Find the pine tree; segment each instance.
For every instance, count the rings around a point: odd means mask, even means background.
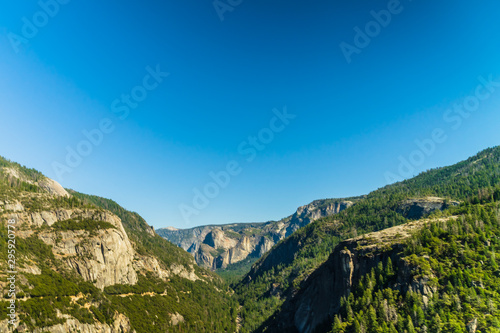
[[[341,321],[338,315],[336,316],[335,317],[334,322],[332,328],[332,333],[342,333],[343,331],[343,326]]]
[[[349,300],[347,300],[346,305],[347,320],[350,322],[352,322],[352,321],[354,314]]]
[[[362,330],[360,322],[359,323],[358,319],[355,319],[354,322],[354,333],[365,333]]]
[[[440,333],[442,329],[442,322],[440,317],[439,314],[436,314],[433,319],[430,327],[431,331],[436,333]]]
[[[377,326],[377,316],[376,311],[372,305],[370,305],[368,312],[368,326],[370,329],[371,330],[376,330]]]
[[[408,314],[407,321],[407,332],[410,333],[417,333],[414,327],[411,317]]]
[[[387,261],[387,263],[385,269],[385,274],[388,280],[389,279],[394,275],[394,273],[393,266],[391,258],[389,257]]]

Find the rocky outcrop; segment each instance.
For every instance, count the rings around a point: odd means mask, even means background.
[[[275,244],[270,238],[266,237],[262,237],[258,248],[259,248],[258,256],[261,257],[266,253],[272,249],[272,248]]]
[[[202,226],[189,229],[178,229],[171,227],[164,228],[156,230],[157,234],[168,240],[174,244],[193,254],[197,251],[205,239],[208,233],[209,233],[218,226]]]
[[[263,223],[247,223],[196,227],[191,229],[178,229],[171,227],[156,230],[158,234],[192,254],[199,265],[214,270],[227,267],[227,266],[244,260],[250,256],[261,257],[266,253],[278,242],[304,226],[321,218],[337,214],[353,205],[352,201],[327,199],[314,201],[310,204],[298,208],[294,214],[279,221]]]
[[[108,211],[97,209],[55,209],[50,211],[32,212],[22,212],[14,215],[21,224],[33,227],[46,226],[50,228],[40,230],[37,235],[45,243],[52,246],[55,257],[65,263],[67,267],[78,273],[84,280],[92,282],[100,289],[116,284],[135,284],[138,280],[137,271],[143,272],[148,271],[160,278],[166,280],[174,274],[193,281],[199,279],[194,272],[194,268],[180,265],[173,265],[169,267],[163,267],[155,257],[140,255],[136,252],[119,218]],[[51,228],[56,222],[71,220],[89,220],[109,222],[113,228],[90,230],[78,230],[56,231]],[[28,237],[33,234],[30,232],[18,233],[20,237]],[[31,268],[36,272],[40,269],[35,266]]]
[[[195,273],[194,267],[192,265],[188,267],[183,266],[185,265],[176,264],[172,264],[170,267],[172,274],[192,281],[200,280],[198,276]]]
[[[18,201],[13,201],[5,200],[5,202],[1,201],[0,202],[0,212],[6,211],[19,212],[24,210],[24,206]]]
[[[288,298],[282,306],[280,311],[261,326],[256,332],[288,332],[311,333],[320,328],[331,327],[333,316],[339,312],[341,305],[341,298],[347,296],[358,284],[362,276],[369,273],[381,262],[385,265],[390,258],[393,265],[398,271],[397,279],[391,287],[405,293],[410,290],[421,294],[430,299],[436,290],[427,283],[430,277],[413,277],[412,272],[413,267],[401,256],[403,246],[401,241],[410,235],[413,230],[423,227],[426,221],[417,221],[375,233],[345,241],[336,246],[328,260],[303,281],[297,293]]]
[[[477,318],[474,318],[473,320],[468,323],[466,327],[468,332],[469,333],[476,333],[478,322]]]
[[[38,182],[38,186],[40,187],[49,193],[56,196],[69,197],[70,195],[59,183],[52,179],[48,178]]]
[[[256,239],[251,239],[247,236],[243,236],[237,243],[236,245],[223,253],[218,257],[214,261],[214,269],[227,267],[227,265],[241,261],[247,258],[256,248],[255,243]]]
[[[176,326],[180,324],[180,323],[184,323],[185,320],[183,316],[178,313],[175,313],[170,315],[171,319],[170,320],[171,325]]]
[[[202,242],[216,249],[230,249],[236,246],[237,242],[235,239],[227,237],[224,232],[220,229],[215,228],[210,232],[206,235],[205,240]]]
[[[396,211],[405,217],[405,218],[414,220],[423,218],[427,216],[433,212],[439,210],[444,210],[451,206],[458,206],[459,202],[455,201],[447,200],[443,198],[435,197],[428,197],[424,198],[410,199],[404,201],[397,206]]]
[[[90,236],[88,232],[79,230],[73,231],[42,233],[38,237],[48,244],[52,245],[54,254],[64,262],[72,269],[82,276],[84,280],[94,282],[99,289],[116,284],[135,284],[138,278],[135,270],[132,264],[134,259],[135,252],[125,234],[116,229],[99,230],[96,235]],[[56,239],[61,236],[60,240]]]
[[[39,179],[36,180],[29,177],[22,173],[18,168],[14,167],[5,167],[1,170],[9,176],[20,180],[27,183],[38,186],[45,191],[50,194],[55,196],[70,197],[70,195],[59,183],[54,180],[44,176],[39,175]]]
[[[75,210],[65,209],[54,209],[49,211],[33,212],[27,213],[19,216],[22,222],[24,219],[28,224],[33,225],[38,227],[43,225],[52,226],[55,222],[73,219],[87,219],[97,221],[104,221],[110,223],[122,231],[125,232],[119,218],[113,214],[107,211],[94,209],[90,210],[74,209]]]
[[[207,248],[205,249],[194,252],[194,257],[197,264],[203,267],[212,268],[213,268],[215,259],[213,255],[210,253],[210,249],[207,245]]]
[[[8,325],[8,320],[0,321],[0,332],[10,333],[15,332],[44,333],[48,332],[53,333],[93,333],[97,332],[102,333],[132,333],[136,332],[131,326],[128,318],[122,314],[116,314],[115,319],[112,325],[109,325],[104,323],[96,322],[93,324],[83,324],[71,316],[62,314],[59,313],[58,317],[66,319],[64,323],[48,327],[38,328],[31,330],[25,325],[15,326]]]
[[[19,222],[24,225],[38,227],[44,225],[51,227],[57,222],[71,219],[76,220],[88,220],[108,222],[113,227],[105,229],[56,231],[51,228],[42,230],[38,234],[38,238],[52,247],[54,255],[81,276],[84,280],[93,282],[99,289],[116,284],[135,284],[137,280],[137,275],[133,266],[134,258],[136,254],[119,218],[113,214],[103,210],[89,209],[85,210],[79,209],[72,210],[64,209],[58,209],[53,211],[31,212],[26,212],[16,215]]]
[[[337,214],[353,205],[353,202],[349,201],[340,201],[332,202],[328,203],[323,200],[319,200],[307,205],[298,208],[295,214],[292,215],[285,237],[287,237],[292,233],[304,226],[321,218]]]
[[[167,280],[172,274],[169,270],[163,268],[155,257],[144,256],[136,253],[133,263],[133,267],[135,271],[142,272],[152,272],[156,276],[163,280]]]

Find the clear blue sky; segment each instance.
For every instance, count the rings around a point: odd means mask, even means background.
[[[500,81],[499,1],[403,1],[397,7],[390,1],[283,1],[245,0],[224,13],[221,20],[211,1],[75,1],[46,8],[55,15],[45,15],[36,0],[4,3],[0,16],[0,155],[37,169],[69,188],[114,199],[129,210],[137,211],[154,227],[191,227],[195,225],[280,219],[313,199],[362,195],[387,184],[387,171],[397,175],[401,157],[408,159],[418,148],[414,140],[430,139],[435,128],[441,128],[447,138],[410,171],[413,175],[430,168],[452,164],[500,142],[500,86],[496,89],[465,117],[445,110],[475,94],[479,76]],[[185,221],[178,206],[193,205],[194,188],[202,189],[211,179],[208,173],[222,171],[230,160],[238,161],[241,172],[205,207]],[[94,129],[107,117],[115,128],[70,172],[58,177],[53,162],[64,164],[68,147],[75,149],[85,138],[81,131]],[[250,153],[240,154],[238,146],[270,125],[274,109],[283,110],[284,105],[295,118],[249,162]],[[112,111],[112,103],[144,81],[148,67],[156,69],[170,74],[124,117]],[[371,13],[389,8],[393,10],[389,23],[372,31],[369,45],[361,44],[347,63],[340,46],[342,41],[355,47],[354,27],[376,29]],[[40,26],[36,32],[28,28],[35,21]],[[479,87],[483,97],[489,90]],[[16,52],[12,44],[20,43]]]

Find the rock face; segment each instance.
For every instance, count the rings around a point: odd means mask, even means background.
[[[17,326],[9,326],[7,320],[0,321],[0,332],[33,332],[38,333],[87,332],[116,333],[152,331],[160,321],[162,331],[170,331],[174,326],[205,327],[205,322],[192,319],[207,314],[200,305],[200,298],[207,297],[203,302],[213,301],[214,305],[229,300],[229,289],[220,290],[220,280],[216,275],[197,267],[193,258],[180,249],[158,236],[155,232],[139,214],[128,211],[112,200],[64,189],[56,182],[36,171],[7,160],[0,156],[0,223],[4,231],[15,231],[15,238],[0,237],[0,247],[8,249],[16,245],[16,290],[19,302],[26,302],[29,306],[17,306]],[[226,239],[224,232],[214,231],[207,241],[218,247],[231,248],[237,245],[240,240]],[[6,275],[8,262],[0,262],[0,289],[8,290],[10,286]],[[214,312],[227,318],[226,327],[232,327],[230,308],[214,308]],[[121,306],[131,300],[124,297],[147,298],[146,303],[156,305],[145,308],[140,301]],[[141,321],[136,318],[149,316],[154,306],[158,320]],[[110,286],[116,286],[111,293],[95,290],[90,284],[102,290]],[[202,292],[188,281],[202,281]],[[138,288],[129,287],[138,283],[139,279],[145,282]],[[164,316],[160,317],[158,304],[162,304],[161,310]],[[248,247],[242,242],[242,248]]]
[[[24,209],[23,205],[20,202],[16,201],[7,201],[3,202],[0,202],[0,211],[9,211],[16,212],[23,211]]]
[[[20,180],[27,183],[38,186],[44,190],[48,193],[55,196],[70,197],[70,195],[59,183],[54,180],[41,175],[38,175],[40,179],[36,180],[26,176],[21,171],[14,167],[4,167],[2,170],[9,176]]]
[[[412,278],[412,268],[408,262],[401,257],[402,240],[409,236],[412,230],[423,227],[424,221],[418,221],[375,233],[345,241],[336,246],[328,260],[316,270],[301,284],[300,289],[293,297],[287,299],[277,314],[262,325],[256,332],[288,332],[311,333],[321,328],[330,327],[333,316],[340,310],[342,297],[346,297],[358,283],[361,277],[367,274],[381,262],[385,265],[390,258],[399,271],[397,280],[392,287],[404,293],[409,290],[420,293],[430,299],[435,290],[427,284],[429,279],[425,277]]]
[[[396,211],[408,219],[420,219],[430,214],[435,211],[440,210],[444,210],[451,206],[458,206],[460,202],[454,201],[447,201],[446,199],[435,197],[429,197],[425,198],[413,199],[406,200],[397,207]]]
[[[38,185],[49,193],[56,196],[68,197],[70,196],[68,192],[57,182],[51,179],[47,178],[37,183],[39,184]]]
[[[55,333],[66,333],[70,332],[89,333],[93,333],[97,332],[102,333],[132,333],[136,331],[131,328],[129,319],[125,316],[120,314],[116,314],[114,323],[111,325],[101,323],[87,324],[80,323],[78,320],[68,315],[59,315],[60,318],[66,319],[65,323],[52,326],[51,327],[35,328],[35,330],[30,330],[23,325],[19,326],[9,326],[7,320],[0,321],[0,332],[11,332],[42,333],[46,332]]]
[[[38,237],[47,244],[52,246],[54,255],[83,277],[84,280],[94,282],[99,289],[116,284],[135,284],[137,280],[137,275],[133,265],[135,252],[119,218],[109,212],[98,210],[85,210],[77,209],[73,210],[63,209],[57,210],[17,214],[17,218],[20,223],[27,225],[40,226],[44,224],[50,227],[57,222],[71,219],[101,221],[108,222],[114,228],[96,230],[92,232],[85,230],[54,231],[50,229],[39,233]]]
[[[321,200],[298,208],[295,214],[291,218],[292,223],[290,223],[289,229],[286,233],[290,234],[294,232],[300,228],[312,222],[324,217],[333,215],[337,214],[353,205],[352,201],[342,201],[334,202],[326,204],[320,204]]]
[[[52,247],[55,257],[65,263],[67,267],[77,272],[84,280],[92,282],[100,289],[116,284],[136,284],[138,280],[137,271],[148,271],[160,278],[165,280],[171,276],[176,275],[194,281],[199,279],[194,272],[194,268],[175,265],[168,267],[162,267],[156,258],[140,255],[135,251],[119,218],[115,215],[107,211],[95,209],[56,209],[49,211],[17,213],[13,215],[20,223],[29,226],[40,227],[44,225],[51,227],[57,222],[69,220],[90,220],[107,222],[113,226],[112,228],[93,230],[78,230],[56,231],[49,228],[38,233],[38,238]],[[22,237],[30,237],[31,231],[18,234]],[[39,269],[35,265],[32,269]]]
[[[310,204],[298,208],[294,214],[277,222],[257,223],[246,223],[211,226],[203,226],[190,229],[178,229],[170,227],[156,230],[158,234],[166,239],[191,253],[199,265],[214,270],[226,267],[231,264],[239,262],[249,257],[259,258],[269,251],[279,241],[287,237],[300,228],[323,217],[334,215],[353,205],[352,201],[327,199],[315,201]]]
[[[179,324],[179,323],[183,323],[185,321],[183,316],[178,313],[174,313],[176,314],[171,314],[171,319],[170,321],[173,326],[175,326]]]
[[[468,333],[475,333],[477,329],[477,325],[478,323],[477,318],[475,318],[470,322],[466,326]]]
[[[99,289],[116,284],[128,284],[132,285],[138,282],[137,274],[132,264],[135,252],[126,237],[126,234],[114,229],[109,229],[104,231],[100,231],[97,236],[85,238],[83,233],[79,235],[77,232],[69,232],[64,234],[61,247],[57,242],[51,243],[55,238],[42,238],[45,242],[54,246],[54,250],[66,257],[65,261],[69,267],[76,271],[87,281],[95,281],[95,284]],[[86,239],[75,244],[73,239]]]
[[[226,236],[222,230],[218,229],[213,229],[212,231],[208,233],[203,242],[203,243],[216,249],[229,249],[235,247],[237,243],[237,240],[227,237]]]

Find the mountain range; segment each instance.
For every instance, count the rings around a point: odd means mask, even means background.
[[[178,229],[170,227],[156,230],[158,234],[192,254],[199,265],[214,270],[220,269],[227,270],[246,259],[256,259],[261,257],[271,249],[275,244],[289,236],[302,227],[321,218],[338,213],[351,206],[357,198],[348,199],[331,199],[317,200],[307,205],[298,208],[294,214],[279,221],[274,221],[263,223],[237,223],[233,224],[201,226],[189,229]]]
[[[332,332],[336,333],[381,332],[500,332],[500,272],[497,257],[500,251],[500,147],[493,147],[452,166],[433,169],[407,180],[389,185],[360,197],[318,200],[299,208],[289,217],[272,222],[205,226],[184,230],[169,228],[154,230],[136,213],[128,211],[111,200],[66,189],[40,173],[3,158],[0,159],[0,262],[3,297],[0,301],[0,332],[189,332]],[[10,284],[7,279],[9,246],[9,225],[15,225],[16,295],[15,307],[18,318],[14,326],[9,324]]]

